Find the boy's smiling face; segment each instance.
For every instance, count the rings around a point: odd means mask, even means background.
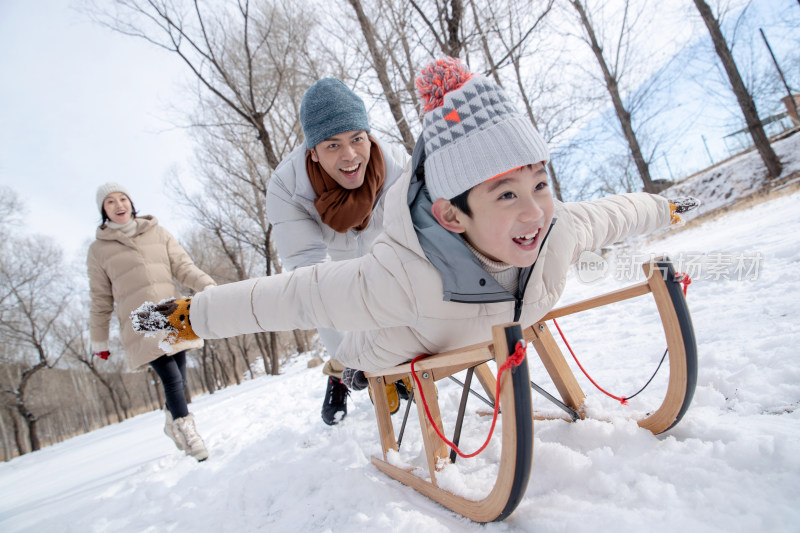
[[[433,213],[441,225],[451,231],[462,233],[471,245],[490,259],[520,267],[531,266],[537,258],[542,241],[548,230],[554,214],[554,204],[548,183],[548,176],[542,163],[536,163],[506,173],[475,186],[469,193],[468,203],[473,215],[467,215],[453,206],[448,200],[441,199],[434,202]]]

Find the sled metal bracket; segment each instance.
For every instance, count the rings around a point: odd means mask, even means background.
[[[570,416],[573,422],[581,419],[581,417],[577,410],[570,407],[557,398],[555,397],[531,380],[530,382],[532,389],[540,394],[563,410]]]

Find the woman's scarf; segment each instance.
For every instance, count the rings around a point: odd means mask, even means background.
[[[313,189],[317,196],[314,204],[323,222],[339,233],[344,233],[351,229],[358,231],[365,229],[369,223],[375,202],[385,183],[385,164],[381,149],[372,137],[368,137],[371,142],[370,158],[365,170],[364,184],[355,189],[346,189],[340,186],[322,167],[319,163],[313,161],[311,157],[311,150],[307,151],[306,158],[306,169]]]

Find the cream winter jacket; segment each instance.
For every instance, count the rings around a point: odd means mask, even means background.
[[[90,246],[87,261],[91,297],[90,334],[93,343],[108,341],[109,324],[115,301],[120,325],[120,339],[125,351],[125,358],[129,368],[134,369],[164,355],[164,351],[158,346],[162,336],[146,337],[133,331],[129,313],[146,301],[158,302],[163,299],[180,296],[173,279],[194,290],[199,291],[215,284],[212,278],[196,267],[189,256],[170,233],[158,225],[157,220],[151,216],[136,217],[137,225],[136,233],[131,239],[117,229],[112,229],[104,225],[97,228],[96,239]],[[203,347],[202,340],[173,346],[170,354],[187,349]]]
[[[517,319],[526,328],[552,309],[564,289],[568,267],[577,261],[582,250],[594,250],[632,235],[649,233],[670,223],[670,204],[661,197],[643,193],[614,196],[595,201],[563,204],[556,201],[556,218],[533,267],[523,270],[525,283],[521,299],[510,295],[485,272],[455,246],[443,245],[441,250],[456,250],[455,255],[464,258],[454,272],[464,272],[456,285],[445,279],[426,254],[419,237],[435,227],[431,216],[428,229],[411,216],[420,194],[428,194],[410,171],[388,192],[385,209],[384,233],[375,242],[369,254],[350,261],[322,264],[271,277],[264,277],[211,288],[193,297],[191,319],[194,331],[202,338],[220,338],[260,331],[321,327],[348,331],[335,357],[345,365],[369,371],[394,366],[423,353],[432,354],[490,340],[491,326]],[[447,235],[461,239],[440,227]]]

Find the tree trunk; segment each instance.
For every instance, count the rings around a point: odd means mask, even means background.
[[[223,341],[230,356],[230,360],[232,365],[232,370],[233,378],[238,386],[240,382],[239,374],[236,361],[236,356],[233,347],[231,346],[230,339],[226,338]]]
[[[448,38],[448,48],[445,52],[452,57],[460,57],[463,48],[463,44],[460,38],[460,28],[464,10],[462,0],[451,0],[451,11],[449,15],[446,19],[447,32]]]
[[[402,106],[399,96],[392,88],[387,68],[386,61],[378,47],[374,29],[371,23],[365,14],[360,0],[348,0],[355,12],[372,59],[374,69],[377,75],[391,112],[404,144],[409,153],[413,150],[415,142],[409,126],[403,113]]]
[[[20,425],[16,416],[12,413],[12,417],[11,415],[13,425],[15,440],[19,455],[27,454],[27,448],[21,425]]]
[[[521,75],[521,71],[519,57],[515,57],[512,62],[515,71],[518,87],[522,95],[528,117],[532,124],[538,129],[537,125],[530,102],[524,87]],[[552,185],[552,193],[559,201],[563,201],[560,183],[557,176],[555,169],[552,163],[552,157],[547,166],[549,175]]]
[[[148,389],[148,396],[150,401],[155,403],[151,404],[151,408],[159,409],[165,406],[165,398],[162,398],[162,393],[163,387],[160,379],[155,371],[149,366],[147,367]],[[155,392],[156,398],[154,402],[152,395],[149,393],[151,385]]]
[[[298,353],[303,353],[309,351],[309,347],[306,343],[301,330],[293,330],[293,334]]]
[[[30,381],[36,373],[46,367],[46,361],[42,355],[43,351],[40,349],[40,362],[23,372],[21,377],[20,384],[16,392],[16,407],[23,420],[27,426],[28,431],[28,435],[31,451],[36,451],[40,449],[41,443],[38,433],[38,419],[27,407],[25,401],[25,392]]]
[[[280,360],[277,347],[277,334],[274,332],[270,332],[269,335],[270,344],[271,364],[271,375],[279,375]]]
[[[0,439],[2,440],[3,452],[3,460],[6,461],[10,460],[13,454],[11,447],[11,444],[9,439],[5,422],[5,415],[0,411]]]
[[[598,42],[592,25],[580,0],[570,0],[579,15],[590,42],[590,46],[602,71],[606,87],[611,98],[624,136],[628,144],[630,152],[642,180],[645,192],[653,193],[657,192],[650,175],[648,163],[644,159],[639,143],[632,126],[631,115],[624,106],[619,90],[618,81],[611,73],[603,55],[603,51]]]
[[[81,361],[87,366],[98,381],[107,391],[112,402],[118,422],[122,421],[126,418],[123,414],[121,405],[121,401],[118,394],[108,380],[99,372],[95,366],[82,359]]]
[[[778,178],[782,171],[782,164],[772,148],[760,120],[755,104],[742,79],[732,54],[723,35],[718,21],[713,15],[711,8],[704,0],[693,0],[708,30],[717,53],[725,70],[744,117],[748,129],[755,146],[763,161],[771,178]]]

